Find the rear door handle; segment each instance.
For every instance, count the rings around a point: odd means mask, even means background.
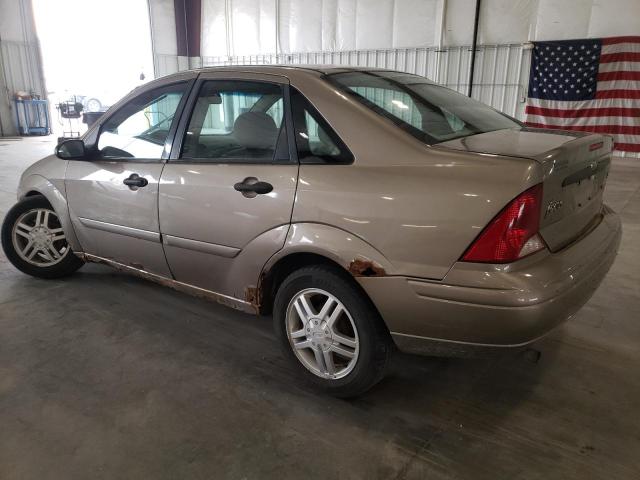
[[[245,196],[250,198],[254,197],[258,194],[265,194],[269,193],[273,190],[273,186],[269,183],[261,181],[254,177],[247,177],[241,182],[234,184],[234,190],[241,192]]]
[[[132,173],[129,177],[124,179],[123,183],[131,188],[132,187],[144,187],[148,185],[148,182],[146,178],[140,176],[136,173]]]

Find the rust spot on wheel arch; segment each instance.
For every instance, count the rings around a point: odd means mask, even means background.
[[[260,313],[264,305],[265,295],[265,290],[269,288],[266,285],[266,280],[267,272],[263,270],[260,274],[258,279],[257,286],[250,285],[246,287],[244,291],[244,295],[245,301],[251,304],[258,314]]]
[[[387,275],[384,268],[372,260],[360,258],[356,258],[349,264],[348,271],[353,275],[359,277],[378,277]]]
[[[245,300],[254,306],[259,308],[261,301],[261,293],[258,287],[250,286],[245,288]]]

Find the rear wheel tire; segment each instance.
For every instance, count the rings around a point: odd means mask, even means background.
[[[286,357],[294,363],[306,380],[322,390],[334,396],[344,398],[359,396],[381,380],[391,353],[391,343],[388,332],[376,310],[368,299],[338,268],[321,265],[302,268],[290,274],[279,287],[274,304],[274,327]]]
[[[49,203],[44,197],[39,195],[23,199],[10,209],[5,218],[2,225],[1,235],[2,247],[9,261],[19,270],[32,276],[49,279],[58,278],[71,275],[85,263],[73,254],[68,244],[58,216]]]

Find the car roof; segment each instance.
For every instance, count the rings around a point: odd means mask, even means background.
[[[302,71],[315,72],[319,74],[324,74],[340,72],[357,71],[392,71],[384,69],[372,67],[363,67],[343,65],[319,64],[276,64],[278,65],[264,64],[259,65],[253,64],[244,65],[240,64],[238,65],[229,65],[205,67],[193,70],[202,73],[206,72],[225,71],[241,71],[245,72],[250,71],[258,73],[273,73],[278,72],[284,75],[288,72],[295,71]]]
[[[403,75],[413,75],[421,78],[423,82],[435,85],[437,84],[423,76],[395,70],[373,67],[364,67],[344,65],[316,64],[280,64],[274,65],[266,64],[260,65],[253,64],[249,65],[229,65],[205,67],[177,72],[163,76],[144,84],[145,90],[161,85],[185,79],[192,78],[201,74],[219,72],[264,74],[284,77],[292,82],[303,81],[305,77],[313,77],[318,78],[328,74],[354,72],[391,72]],[[133,91],[141,91],[139,86]]]

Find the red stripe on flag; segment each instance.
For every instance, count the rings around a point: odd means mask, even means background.
[[[631,152],[640,152],[640,144],[626,143],[620,143],[614,142],[614,149],[617,150]]]
[[[613,134],[617,134],[640,135],[640,127],[620,125],[599,125],[587,126],[567,125],[559,126],[540,123],[526,122],[527,125],[533,127],[538,128],[555,129],[577,131],[581,131],[593,133]]]
[[[537,107],[527,105],[525,111],[526,114],[537,115],[559,118],[572,118],[595,117],[608,116],[631,117],[640,117],[640,108],[618,108],[614,107],[604,108],[565,109],[560,109]]]
[[[615,71],[613,72],[602,72],[598,73],[597,78],[598,81],[604,81],[627,80],[640,80],[640,71]]]
[[[615,89],[610,90],[604,90],[596,92],[596,99],[613,99],[617,98],[622,99],[640,99],[640,90],[631,90]]]
[[[602,54],[600,57],[600,63],[621,62],[640,62],[640,53],[636,52],[617,52],[619,53]]]
[[[640,36],[622,36],[618,37],[602,38],[602,45],[609,45],[623,43],[640,43]]]

